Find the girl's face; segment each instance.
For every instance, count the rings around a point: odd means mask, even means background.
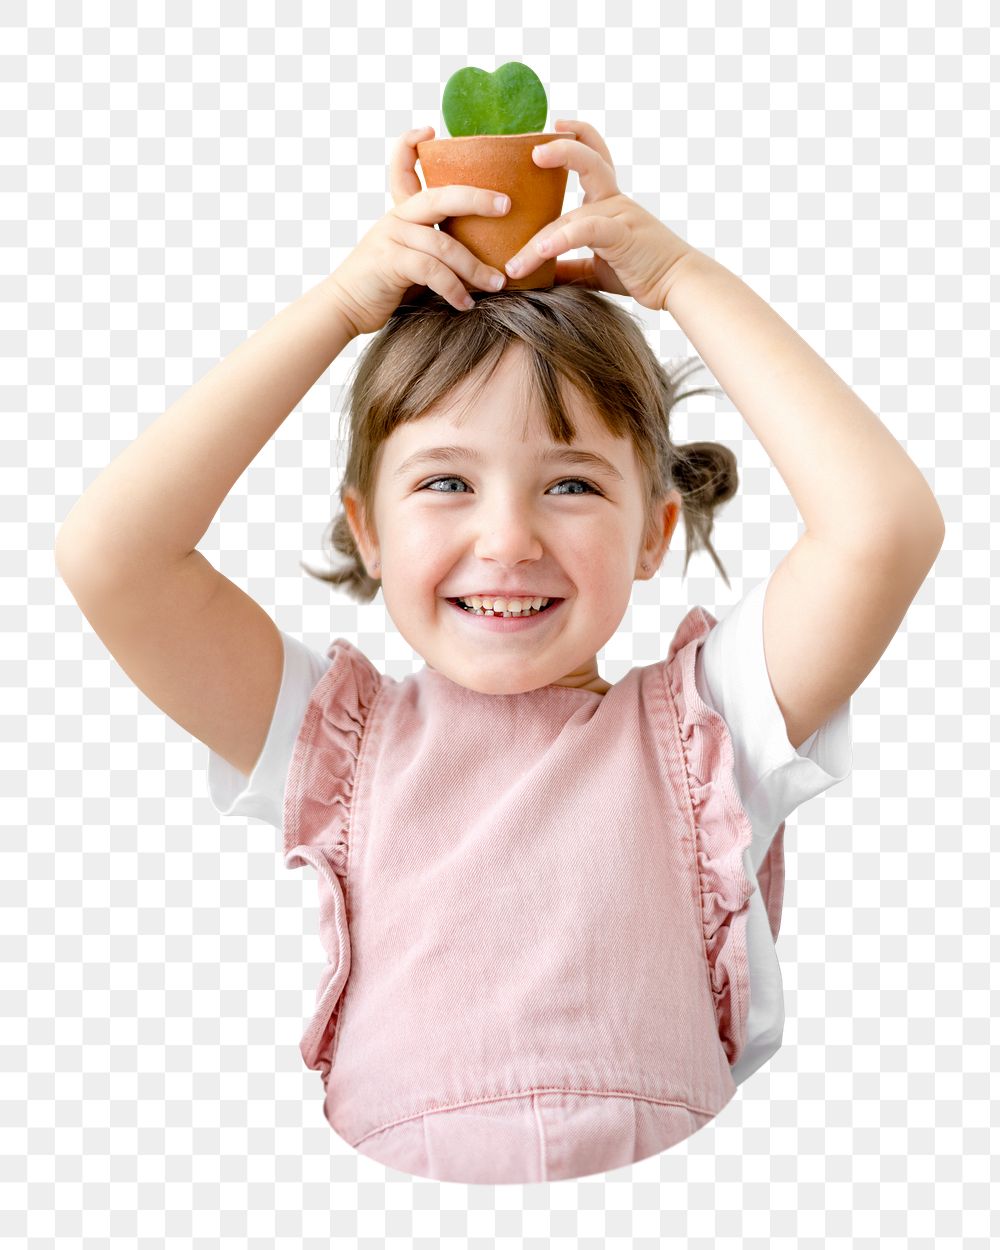
[[[428,665],[462,686],[487,694],[518,693],[553,684],[605,692],[609,687],[597,673],[596,653],[612,636],[627,610],[633,580],[651,578],[661,561],[679,514],[680,495],[675,490],[662,502],[660,532],[644,547],[643,478],[631,439],[616,439],[571,389],[569,405],[578,437],[571,447],[552,441],[543,416],[535,411],[526,441],[523,432],[526,396],[522,347],[508,349],[479,401],[461,413],[464,390],[423,417],[397,428],[382,446],[374,498],[374,535],[362,531],[356,498],[348,491],[344,509],[369,573],[380,577],[387,610],[399,631]],[[496,629],[448,600],[504,591],[563,600],[518,629]],[[431,454],[442,447],[462,448],[447,459]],[[580,459],[581,452],[600,457],[606,464]]]

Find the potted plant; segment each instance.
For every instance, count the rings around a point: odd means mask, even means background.
[[[442,114],[450,137],[418,142],[417,153],[427,187],[464,184],[507,193],[512,207],[502,218],[489,218],[473,215],[442,219],[440,228],[458,240],[483,262],[502,271],[505,264],[532,236],[561,215],[568,173],[566,167],[539,168],[531,158],[534,146],[562,138],[575,138],[572,131],[544,132],[548,101],[541,81],[527,65],[510,61],[491,73],[471,66],[459,70],[447,81],[442,98]],[[554,285],[556,260],[551,257],[525,278],[507,280],[507,288],[540,288]]]

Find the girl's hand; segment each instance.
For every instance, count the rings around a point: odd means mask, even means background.
[[[534,163],[543,168],[565,167],[578,173],[585,194],[582,206],[553,221],[531,238],[506,265],[511,278],[530,274],[544,260],[573,249],[589,246],[595,255],[582,259],[557,261],[555,284],[574,283],[620,295],[630,295],[645,307],[664,312],[668,293],[679,262],[696,250],[619,189],[610,153],[601,135],[587,122],[559,119],[554,127],[575,131],[580,138],[554,140],[539,146],[533,153]]]
[[[390,164],[390,190],[395,206],[373,226],[331,276],[340,305],[356,335],[379,331],[399,305],[410,300],[423,288],[428,286],[463,311],[469,304],[468,290],[495,290],[504,285],[507,276],[480,261],[463,244],[433,226],[447,217],[469,215],[500,216],[509,210],[509,199],[501,210],[494,205],[495,192],[461,184],[425,190],[415,172],[417,143],[433,136],[433,127],[406,132],[397,143]]]

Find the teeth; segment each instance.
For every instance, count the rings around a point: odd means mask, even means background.
[[[551,599],[544,597],[537,597],[529,599],[509,598],[485,598],[481,596],[472,596],[465,599],[459,599],[458,602],[471,608],[478,614],[516,616],[529,614],[533,610],[537,612],[549,603]]]

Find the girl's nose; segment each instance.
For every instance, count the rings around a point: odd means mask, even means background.
[[[498,505],[490,511],[489,518],[484,513],[475,546],[475,554],[477,559],[494,561],[499,564],[512,566],[522,561],[541,558],[544,549],[533,524],[521,514],[517,508]]]

